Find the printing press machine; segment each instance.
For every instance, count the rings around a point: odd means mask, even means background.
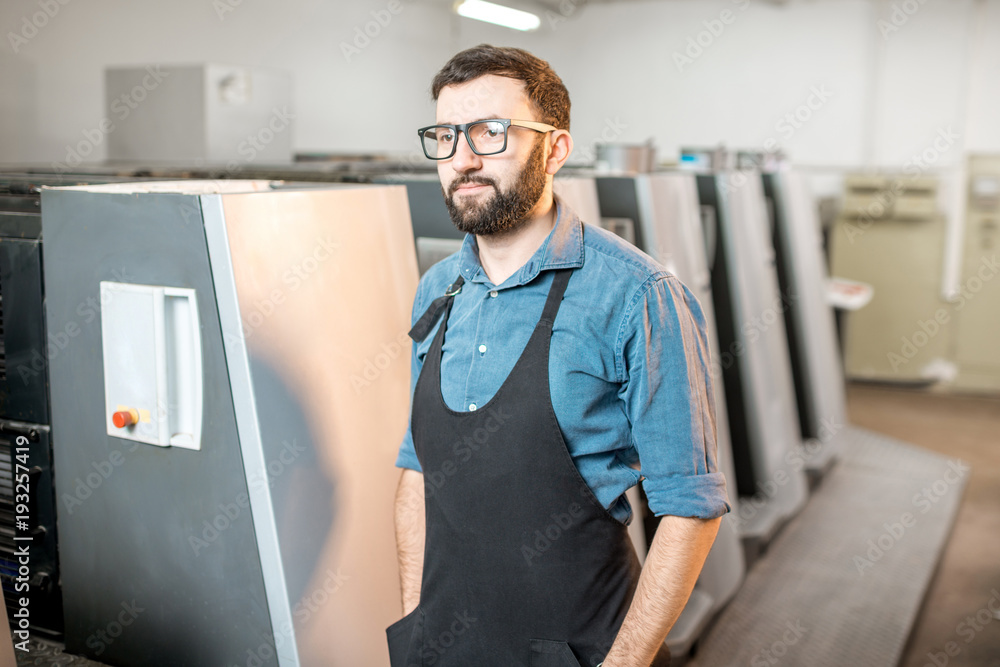
[[[404,188],[351,184],[285,184],[262,181],[138,181],[133,175],[117,178],[113,169],[95,169],[96,174],[0,176],[30,213],[5,205],[0,256],[17,260],[14,277],[3,264],[2,285],[34,298],[29,305],[3,292],[5,310],[19,314],[5,336],[8,368],[22,368],[41,355],[49,397],[22,405],[23,389],[4,393],[3,434],[31,433],[40,442],[31,455],[52,455],[38,464],[38,518],[51,522],[36,529],[38,596],[61,590],[61,602],[32,599],[32,635],[63,639],[66,652],[116,664],[208,664],[323,665],[333,653],[353,664],[379,664],[386,660],[384,629],[398,617],[399,598],[392,519],[393,475],[373,480],[366,470],[391,467],[406,418],[409,389],[406,333],[418,273]],[[42,189],[39,221],[37,185],[75,185]],[[368,290],[353,289],[363,273]],[[44,562],[49,545],[59,561]],[[49,414],[28,409],[47,402]]]

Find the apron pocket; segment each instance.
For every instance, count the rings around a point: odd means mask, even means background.
[[[386,629],[391,667],[422,667],[423,631],[423,613],[418,605],[412,612],[390,626]]]
[[[531,650],[530,661],[530,667],[582,667],[567,642],[541,639],[530,639]]]

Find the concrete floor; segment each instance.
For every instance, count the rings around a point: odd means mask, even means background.
[[[848,388],[848,410],[851,423],[964,461],[971,466],[970,477],[953,532],[899,667],[1000,667],[1000,397],[961,396],[867,384],[851,384]]]

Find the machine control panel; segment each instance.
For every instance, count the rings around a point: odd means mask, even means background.
[[[195,290],[189,289],[102,281],[100,285],[102,342],[106,408],[107,433],[112,436],[164,447],[170,446],[201,450],[203,382],[200,330]]]

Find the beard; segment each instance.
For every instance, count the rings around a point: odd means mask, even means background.
[[[516,230],[526,223],[530,212],[540,200],[546,184],[544,157],[544,141],[537,140],[525,164],[515,178],[509,189],[503,191],[493,178],[469,174],[458,176],[449,186],[447,191],[442,188],[446,205],[453,223],[461,232],[484,236],[505,234]],[[493,188],[494,194],[484,201],[456,203],[453,195],[458,186],[471,183],[487,185]]]

